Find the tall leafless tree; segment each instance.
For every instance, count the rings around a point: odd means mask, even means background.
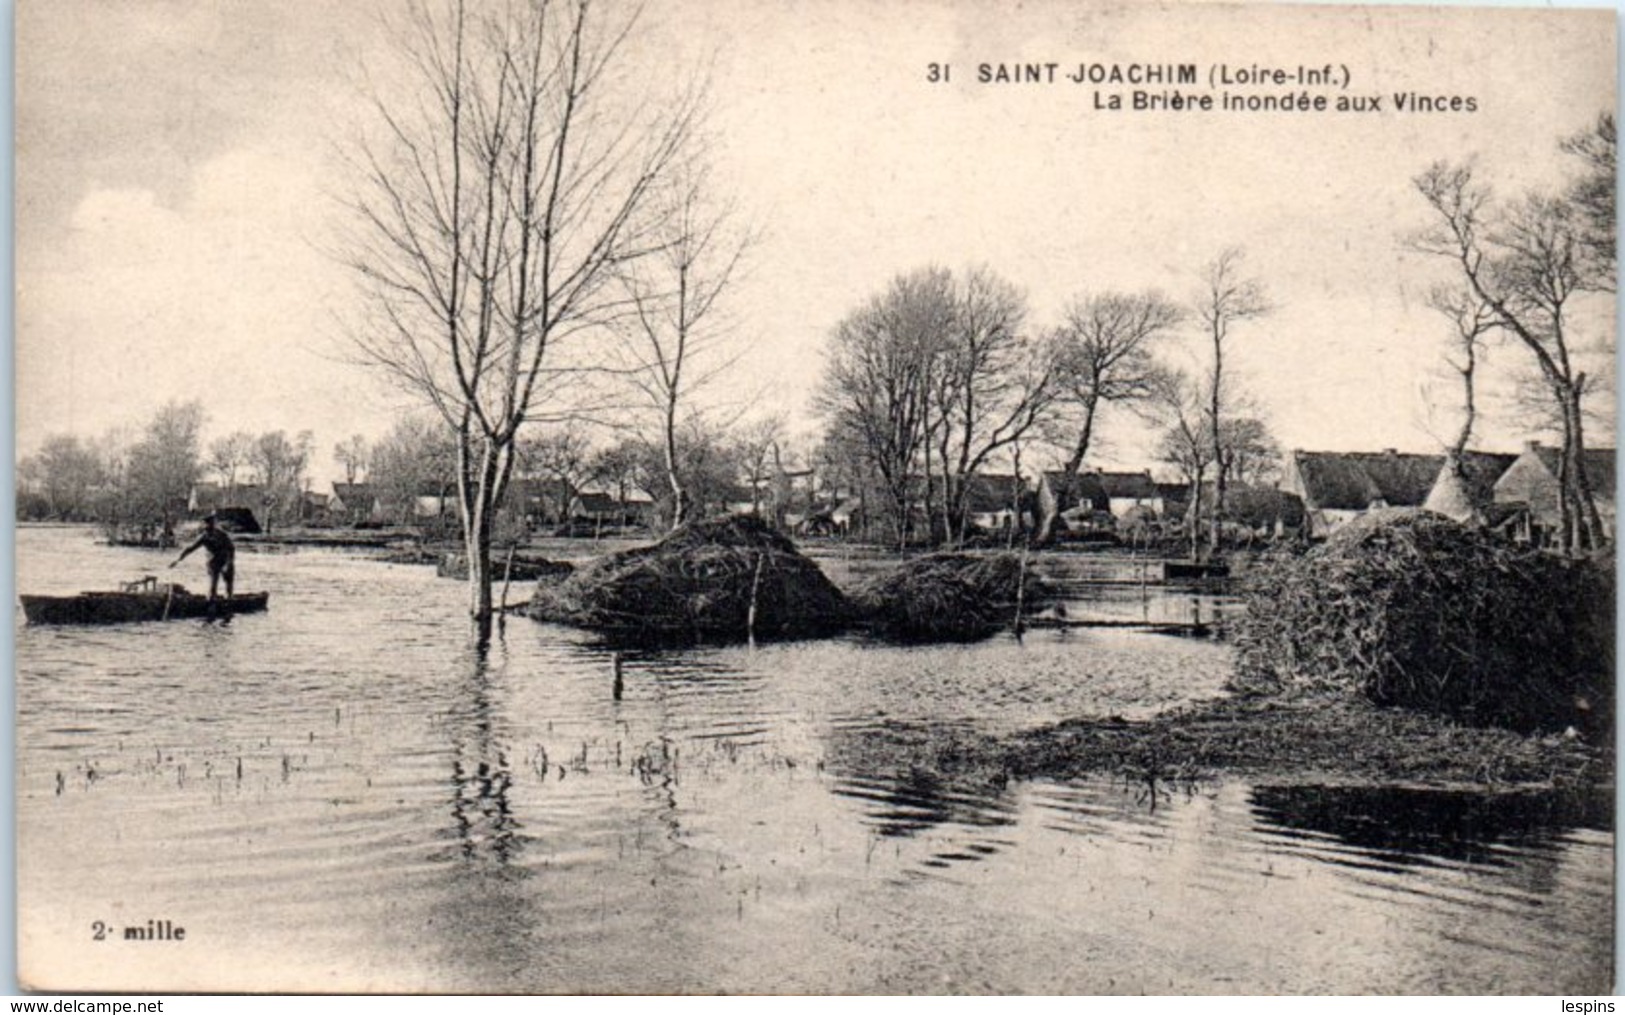
[[[691,497],[683,485],[679,457],[679,429],[685,401],[729,364],[729,360],[706,361],[725,331],[720,322],[719,301],[733,279],[752,238],[734,225],[734,209],[714,201],[703,164],[690,163],[657,189],[653,206],[659,247],[652,255],[630,265],[622,275],[632,313],[619,326],[630,379],[658,415],[666,483],[670,486],[673,528],[690,521]]]
[[[430,404],[457,443],[457,505],[469,566],[469,610],[477,646],[488,645],[493,625],[491,545],[493,514],[512,473],[516,438],[556,385],[559,347],[625,309],[615,280],[621,267],[660,245],[644,209],[654,187],[677,158],[692,130],[694,103],[626,102],[627,76],[618,72],[635,19],[608,22],[589,0],[414,1],[404,7],[392,34],[391,63],[373,74],[372,117],[350,143],[352,229],[341,247],[371,311],[353,335],[360,355]]]
[[[1476,384],[1478,364],[1486,334],[1495,328],[1493,312],[1487,304],[1468,289],[1458,286],[1441,286],[1433,287],[1428,296],[1428,304],[1449,321],[1452,329],[1450,347],[1445,360],[1461,379],[1463,396],[1462,422],[1451,448],[1449,459],[1458,476],[1462,474],[1463,455],[1471,441],[1477,418]]]
[[[594,453],[587,433],[578,426],[568,423],[536,436],[520,438],[515,469],[520,476],[541,481],[541,495],[545,504],[552,494],[551,513],[555,521],[562,523],[568,521],[572,505],[584,485],[594,477]],[[526,505],[518,505],[522,512]]]
[[[240,471],[251,465],[256,437],[247,431],[236,431],[209,442],[206,462],[206,467],[216,475],[229,492],[236,488]]]
[[[1577,355],[1576,318],[1586,294],[1609,290],[1613,274],[1587,253],[1582,218],[1570,202],[1552,195],[1533,193],[1498,207],[1487,188],[1476,180],[1471,164],[1436,163],[1414,179],[1414,184],[1435,215],[1435,225],[1411,238],[1415,249],[1453,261],[1469,294],[1486,307],[1496,330],[1510,336],[1532,356],[1551,399],[1563,443],[1559,464],[1559,524],[1561,544],[1572,553],[1602,544],[1606,537],[1585,467],[1585,397],[1591,382]]]
[[[258,479],[264,513],[263,524],[268,532],[273,524],[297,522],[300,518],[304,482],[314,444],[313,434],[309,431],[301,431],[291,440],[284,430],[265,432],[255,439],[249,461]]]
[[[786,418],[780,413],[768,413],[735,426],[733,441],[742,479],[750,486],[752,514],[763,518],[765,506],[775,525],[782,524],[785,501],[783,451],[787,430]]]
[[[354,434],[334,447],[335,460],[344,470],[346,484],[354,484],[366,467],[370,451],[366,439],[360,434]]]
[[[1226,486],[1232,464],[1224,455],[1224,409],[1230,398],[1225,370],[1226,344],[1235,325],[1266,315],[1273,309],[1260,280],[1243,275],[1244,253],[1239,247],[1224,249],[1203,271],[1201,288],[1196,299],[1195,312],[1211,342],[1213,357],[1208,377],[1207,420],[1212,448],[1215,452],[1214,500],[1210,541],[1217,548],[1224,506]]]
[[[1582,171],[1566,190],[1565,197],[1578,211],[1582,224],[1579,242],[1590,263],[1588,274],[1600,288],[1611,290],[1616,286],[1616,224],[1617,127],[1613,113],[1602,113],[1593,126],[1561,141],[1562,150],[1582,160]]]
[[[1201,522],[1204,515],[1205,487],[1209,470],[1216,458],[1212,432],[1208,426],[1209,407],[1202,386],[1184,372],[1170,369],[1158,372],[1150,391],[1151,406],[1163,425],[1156,451],[1158,459],[1176,467],[1189,490],[1185,522],[1193,561],[1199,557],[1202,543]]]
[[[1064,473],[1072,476],[1081,469],[1093,443],[1100,412],[1109,404],[1148,405],[1158,390],[1159,368],[1152,357],[1157,341],[1178,326],[1188,315],[1183,307],[1154,290],[1140,293],[1106,292],[1076,297],[1066,309],[1064,322],[1053,334],[1058,409],[1064,409],[1069,432],[1063,437],[1069,449]],[[1048,540],[1053,529],[1054,517],[1040,521],[1039,540]]]
[[[936,456],[942,482],[941,501],[944,533],[951,542],[962,542],[968,531],[968,491],[973,478],[993,456],[1017,442],[1037,425],[1051,404],[1056,390],[1052,351],[1048,345],[1034,341],[1025,333],[1026,300],[1016,287],[987,268],[973,268],[952,285],[951,321],[934,366],[928,427],[935,436]]]
[[[922,474],[930,474],[927,462],[935,380],[954,317],[952,274],[942,268],[925,268],[895,278],[887,289],[847,316],[834,329],[817,401],[835,436],[860,448],[876,479],[899,547],[913,536],[915,508],[923,491]]]

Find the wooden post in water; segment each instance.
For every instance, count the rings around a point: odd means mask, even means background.
[[[510,544],[505,566],[504,581],[500,598],[499,616],[501,622],[505,622],[507,598],[511,580],[512,566],[518,543]]]
[[[1025,578],[1029,548],[1024,544],[1019,563],[1017,596],[1014,626],[1015,633],[1019,640],[1024,632],[1023,610],[1024,606]]]
[[[750,642],[754,643],[760,583],[765,554],[758,552],[756,560],[747,615],[747,637]]]
[[[1141,555],[1139,571],[1140,583],[1140,591],[1142,607],[1142,618],[1149,621],[1149,603],[1147,585],[1150,558],[1148,545],[1145,553]]]
[[[621,701],[623,696],[623,665],[622,656],[618,651],[612,654],[613,678],[612,693],[614,701]]]

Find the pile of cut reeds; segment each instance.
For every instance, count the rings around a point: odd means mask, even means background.
[[[1519,546],[1429,512],[1376,511],[1339,529],[1326,543],[1301,556],[1263,558],[1248,576],[1244,614],[1236,624],[1237,690],[1266,693],[1296,690],[1357,692],[1376,704],[1404,706],[1521,730],[1575,726],[1594,729],[1610,724],[1614,665],[1612,561],[1577,561]]]
[[[610,554],[579,566],[563,581],[539,583],[526,613],[534,618],[592,629],[623,640],[658,643],[818,636],[844,628],[851,612],[843,594],[786,538],[755,518],[730,518],[688,524],[654,545]]]
[[[1014,622],[1018,611],[1043,598],[1044,590],[1018,553],[939,553],[910,559],[895,568],[872,577],[852,590],[851,596],[865,625],[885,637],[911,641],[963,641],[981,639]]]

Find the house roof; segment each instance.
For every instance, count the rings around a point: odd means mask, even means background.
[[[1430,510],[1461,520],[1474,516],[1492,502],[1495,483],[1517,459],[1517,455],[1470,451],[1464,451],[1458,460],[1453,454],[1447,457],[1424,504]]]
[[[1583,454],[1584,471],[1594,497],[1613,500],[1615,487],[1615,448],[1587,448]],[[1538,445],[1530,449],[1540,460],[1554,478],[1559,474],[1561,448]]]
[[[1018,503],[1025,486],[1018,477],[1012,474],[975,474],[965,478],[965,509],[972,514],[990,514],[1013,509]]]
[[[571,506],[571,514],[577,513],[591,515],[613,515],[621,513],[625,509],[614,498],[607,494],[594,492],[583,492],[577,494]]]
[[[1318,509],[1365,510],[1380,502],[1388,507],[1420,507],[1426,498],[1444,462],[1444,456],[1403,453],[1391,450],[1373,453],[1361,452],[1348,453],[1294,451],[1293,455],[1308,505]]]
[[[370,501],[376,494],[371,483],[345,483],[333,482],[334,496],[347,503],[355,506],[360,502]]]
[[[597,494],[625,504],[646,506],[652,504],[655,499],[649,492],[635,485],[628,485],[625,489],[623,498],[619,488],[598,483],[587,483],[576,488],[576,494]]]
[[[217,482],[198,482],[193,489],[193,499],[199,509],[209,509],[228,506],[250,506],[259,505],[262,501],[262,490],[258,484],[238,484],[228,489]]]
[[[1157,487],[1148,472],[1112,472],[1102,471],[1097,474],[1101,484],[1109,498],[1118,499],[1156,499],[1159,495]]]
[[[1093,508],[1104,510],[1109,506],[1109,499],[1098,473],[1078,474],[1069,474],[1063,471],[1047,471],[1041,474],[1041,484],[1048,486],[1056,500],[1058,511],[1064,511],[1087,500]]]
[[[1158,496],[1169,502],[1185,502],[1190,494],[1190,486],[1186,483],[1156,483],[1155,485]]]
[[[1302,500],[1295,494],[1266,486],[1238,485],[1227,490],[1225,513],[1227,518],[1256,527],[1277,523],[1294,528],[1302,525],[1305,512]]]

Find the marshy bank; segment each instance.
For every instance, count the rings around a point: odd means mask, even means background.
[[[1596,787],[1612,783],[1612,579],[1608,569],[1517,548],[1435,516],[1401,512],[1373,514],[1307,553],[1250,561],[1240,606],[1230,617],[1237,661],[1228,696],[1137,719],[1078,718],[998,738],[903,725],[889,730],[878,751],[899,769],[1003,779],[1112,773],[1160,778],[1236,775],[1267,782],[1448,785],[1490,787]],[[868,562],[838,588],[788,540],[747,519],[696,525],[651,547],[611,555],[560,581],[542,583],[531,615],[613,634],[685,638],[816,637],[853,629],[901,644],[982,640],[1036,612],[1056,590],[1024,554],[940,554]]]
[[[1276,698],[1237,696],[1172,709],[1146,719],[1080,718],[1010,734],[993,736],[900,723],[888,726],[867,745],[870,761],[900,772],[930,772],[943,777],[995,783],[1012,779],[1065,779],[1098,775],[1178,783],[1237,777],[1261,785],[1395,785],[1502,790],[1555,790],[1584,793],[1613,784],[1615,759],[1610,747],[1563,733],[1532,735],[1501,729],[1468,726],[1408,709],[1380,707],[1338,695],[1302,695]]]
[[[897,726],[876,750],[898,768],[993,780],[1113,774],[1135,779],[1174,780],[1237,775],[1258,783],[1468,786],[1501,790],[1547,788],[1583,792],[1611,785],[1615,775],[1612,735],[1614,587],[1611,561],[1572,561],[1510,545],[1437,516],[1404,511],[1369,515],[1307,553],[1257,561],[1245,583],[1242,607],[1233,624],[1236,661],[1227,696],[1136,720],[1079,718],[1008,736],[992,738]]]

